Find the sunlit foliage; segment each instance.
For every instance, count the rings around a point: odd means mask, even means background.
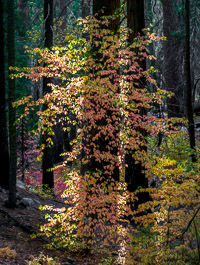
[[[37,81],[43,77],[52,78],[51,88],[52,92],[33,103],[31,97],[22,99],[18,104],[26,104],[24,116],[36,105],[46,104],[47,108],[43,111],[38,111],[39,125],[36,134],[48,132],[47,145],[52,145],[53,126],[60,122],[65,130],[70,130],[70,124],[77,125],[77,138],[71,142],[72,152],[64,153],[65,163],[79,161],[66,172],[66,189],[62,196],[66,201],[66,207],[54,210],[52,206],[45,206],[42,210],[51,210],[50,214],[46,216],[47,222],[40,230],[51,239],[51,246],[66,248],[75,251],[85,250],[90,251],[117,252],[118,264],[187,264],[197,264],[199,243],[198,226],[199,180],[198,165],[191,164],[187,149],[187,145],[184,141],[185,153],[181,158],[177,156],[180,149],[180,142],[175,146],[174,142],[179,136],[184,137],[166,116],[159,118],[153,115],[152,109],[157,105],[162,104],[167,92],[160,90],[151,75],[156,70],[152,67],[146,70],[141,68],[140,62],[147,59],[155,59],[148,52],[148,44],[161,39],[151,34],[147,28],[145,37],[138,36],[130,46],[128,42],[129,30],[122,27],[115,34],[108,29],[111,17],[100,21],[93,17],[87,20],[79,21],[88,35],[88,39],[79,39],[68,41],[66,47],[61,48],[55,47],[50,51],[38,49],[28,51],[33,57],[37,56],[39,65],[33,68],[13,69],[18,72],[15,76],[22,77]],[[147,177],[152,178],[157,177],[156,187],[143,190],[139,187],[134,193],[128,193],[123,178],[123,170],[128,166],[123,162],[124,155],[134,149],[133,158],[144,166]],[[137,210],[132,206],[137,198],[137,192],[148,192],[151,196],[151,201],[141,204]],[[153,146],[154,140],[158,134],[163,134],[164,140],[158,151],[151,148],[147,150],[140,147],[149,144]],[[101,166],[92,171],[87,170],[91,162]],[[115,180],[115,168],[121,172],[120,181]],[[174,123],[178,124],[181,120],[176,119]],[[141,109],[147,110],[142,114]],[[165,151],[169,146],[170,152]],[[75,118],[71,119],[72,113]]]

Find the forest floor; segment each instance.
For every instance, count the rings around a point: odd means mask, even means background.
[[[0,188],[0,264],[12,265],[16,264],[21,265],[29,264],[29,261],[39,257],[41,254],[52,258],[58,261],[54,264],[61,264],[66,265],[70,264],[77,265],[98,265],[101,259],[97,256],[80,253],[75,254],[69,253],[59,250],[50,250],[45,247],[45,238],[32,238],[31,234],[39,232],[39,226],[44,223],[44,212],[42,212],[38,209],[39,205],[52,205],[58,208],[64,207],[64,202],[56,198],[45,198],[40,196],[36,193],[25,188],[21,183],[17,188],[17,199],[18,204],[17,208],[13,209],[8,208],[4,205],[8,197],[8,192]],[[48,264],[46,263],[33,263],[36,264]],[[28,200],[29,206],[25,205]]]

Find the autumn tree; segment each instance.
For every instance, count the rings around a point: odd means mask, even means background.
[[[3,0],[1,0],[0,3],[0,37],[1,41],[0,46],[0,59],[1,57],[0,66],[0,78],[1,82],[0,95],[0,157],[2,172],[0,179],[0,186],[7,189],[9,188],[9,163],[8,138],[7,125],[6,104],[6,95],[5,74],[5,60],[4,49],[5,51],[4,42],[4,28],[3,13],[4,9]]]

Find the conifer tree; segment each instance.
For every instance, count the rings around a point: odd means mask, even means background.
[[[1,38],[0,47],[0,59],[1,57],[0,64],[0,78],[1,82],[0,95],[0,160],[2,173],[0,179],[0,186],[7,189],[9,188],[9,161],[8,140],[7,124],[6,107],[6,97],[5,74],[5,65],[4,44],[4,34],[3,7],[3,0],[1,0],[0,3],[0,40]]]
[[[135,191],[140,187],[144,188],[148,188],[148,181],[146,177],[144,172],[144,168],[142,165],[141,161],[136,161],[133,156],[135,151],[136,150],[131,150],[126,154],[125,159],[127,166],[125,174],[125,180],[128,186],[128,190],[131,192]],[[135,38],[139,35],[137,34],[143,35],[142,29],[146,28],[145,27],[144,8],[144,1],[142,0],[139,1],[135,0],[128,0],[127,3],[127,19],[128,29],[129,27],[133,31],[129,38],[129,42],[132,43],[134,38]],[[137,205],[143,202],[146,202],[149,198],[148,193],[139,193],[138,196],[138,200],[135,204],[136,209]],[[140,65],[143,70],[147,69],[146,68],[146,63],[144,59],[143,61],[139,62]],[[146,132],[138,127],[138,132],[141,133],[142,137],[146,138]],[[141,108],[141,115],[145,114],[145,109]],[[144,151],[148,150],[146,146],[141,147]],[[141,83],[138,85],[144,87],[145,83]]]
[[[8,202],[10,207],[14,207],[15,206],[16,198],[16,165],[17,161],[16,148],[16,124],[15,126],[16,118],[16,111],[12,104],[16,99],[16,94],[15,79],[8,78],[10,79],[8,79],[9,107],[9,134],[10,156],[10,171],[9,192],[9,202]],[[11,72],[9,67],[14,67],[15,65],[15,25],[14,4],[14,0],[8,0],[7,3],[7,13],[8,11],[7,28],[8,33],[7,37],[8,57],[8,73],[10,76]]]
[[[44,23],[45,29],[44,38],[44,47],[50,49],[53,45],[53,0],[44,0]],[[47,186],[49,187],[47,188],[53,189],[54,185],[53,175],[53,171],[49,170],[53,167],[53,157],[52,150],[50,147],[46,146],[43,151],[42,167],[43,171],[43,178],[42,183]],[[44,95],[51,92],[51,88],[47,85],[52,81],[48,78],[44,77],[43,80],[43,93]],[[47,144],[45,140],[49,137],[48,136],[47,132],[45,132],[42,140],[45,146]],[[46,108],[44,104],[43,109],[44,112]]]

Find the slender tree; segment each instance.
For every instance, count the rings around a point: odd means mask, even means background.
[[[7,189],[9,188],[9,163],[8,138],[7,125],[6,104],[6,100],[5,93],[6,95],[5,76],[5,65],[4,44],[4,33],[3,12],[3,0],[0,0],[0,40],[1,38],[0,47],[0,59],[1,57],[0,64],[0,78],[1,82],[0,95],[0,160],[2,172],[0,179],[0,186]]]
[[[15,109],[12,104],[16,100],[16,96],[15,79],[8,78],[9,106],[9,133],[10,155],[10,171],[9,192],[9,204],[10,208],[15,206],[16,198],[16,128],[15,124],[16,118],[16,113]],[[14,66],[15,66],[15,27],[14,4],[14,0],[8,0],[7,3],[7,10],[8,14],[7,25],[7,37],[8,57],[8,74],[11,74],[10,69],[9,67]]]
[[[44,40],[44,47],[50,49],[53,45],[53,0],[44,0],[44,25],[45,29]],[[53,158],[52,149],[49,147],[45,147],[43,153],[42,165],[43,173],[43,178],[42,183],[49,188],[53,190],[54,184],[53,175],[53,171],[49,170],[53,167]],[[44,77],[43,80],[43,95],[44,95],[51,92],[51,88],[47,85],[52,81],[48,78]],[[45,145],[46,145],[46,140],[48,137],[47,133],[45,132],[42,140]],[[44,104],[43,109],[45,112],[46,107]]]

